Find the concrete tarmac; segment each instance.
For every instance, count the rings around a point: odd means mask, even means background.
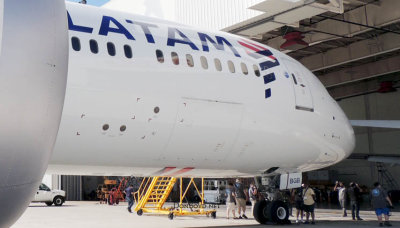
[[[100,228],[123,227],[144,227],[157,228],[180,227],[238,227],[242,228],[249,227],[281,227],[283,226],[265,225],[259,225],[249,213],[246,213],[249,218],[240,220],[226,219],[226,208],[223,204],[217,208],[217,218],[213,219],[205,216],[183,217],[176,217],[172,220],[169,220],[166,215],[154,215],[146,214],[139,216],[134,213],[130,214],[127,210],[127,204],[124,202],[117,206],[111,206],[94,202],[84,202],[67,202],[61,207],[47,206],[43,203],[32,203],[23,215],[12,228],[73,228]],[[364,221],[352,221],[351,216],[343,218],[340,210],[324,209],[316,209],[316,225],[293,225],[291,226],[312,227],[379,227],[374,212],[370,211],[361,211],[360,213]],[[393,212],[392,216],[390,217],[393,227],[400,227],[400,212]],[[247,211],[250,211],[250,207],[247,207]],[[294,221],[293,217],[289,218]]]

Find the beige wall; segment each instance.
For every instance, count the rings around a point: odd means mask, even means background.
[[[339,103],[349,118],[353,120],[359,119],[388,120],[400,120],[400,91],[384,94],[376,93],[350,98],[339,101]],[[380,156],[385,155],[400,156],[400,129],[355,128],[356,138],[356,147],[353,153],[358,154],[376,155]],[[334,170],[338,174],[338,178],[346,182],[355,181],[368,186],[378,179],[375,163],[362,160],[348,159],[330,168],[330,170]],[[387,168],[394,177],[396,181],[400,184],[400,165],[385,164]]]

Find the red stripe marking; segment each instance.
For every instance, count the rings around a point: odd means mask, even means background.
[[[252,44],[252,45],[262,49],[263,50],[268,50],[268,49],[257,44],[256,43],[248,42],[248,43]]]
[[[238,41],[240,45],[241,44],[243,46],[256,52],[264,51],[269,50],[265,48],[258,45],[254,43],[248,42],[249,44],[248,44],[244,43],[240,41]],[[272,56],[267,56],[271,59],[275,61],[276,59],[276,57]],[[252,45],[257,46],[255,47],[261,48],[261,50],[249,45],[250,43]],[[246,50],[247,54],[249,54],[248,50]]]
[[[169,172],[177,168],[175,167],[166,167],[152,174],[152,176],[155,176],[160,175],[164,173]]]
[[[193,167],[187,167],[185,168],[184,168],[180,170],[168,175],[169,176],[176,176],[190,171],[194,169]]]
[[[165,173],[173,170],[177,168],[175,167],[165,167],[162,172],[163,173]]]
[[[254,51],[257,52],[262,51],[254,47],[240,41],[239,40],[239,44],[240,44],[245,47]]]

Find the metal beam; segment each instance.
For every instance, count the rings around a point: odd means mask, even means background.
[[[333,67],[355,61],[386,53],[395,51],[400,49],[400,35],[395,34],[391,33],[388,33],[378,36],[373,39],[371,39],[355,42],[347,46],[329,50],[325,52],[310,56],[304,58],[299,61],[312,71],[317,71]]]
[[[333,98],[337,100],[358,96],[370,94],[372,93],[376,93],[380,87],[380,83],[381,81],[377,78],[360,83],[347,84],[342,86],[330,88],[329,87],[328,91]],[[394,81],[398,81],[400,80],[400,76],[392,76],[391,80]],[[396,86],[395,84],[394,88],[398,87],[398,85]]]
[[[380,76],[390,74],[388,73],[400,72],[400,56],[393,57],[374,62],[356,66],[347,68],[337,71],[318,76],[319,80],[326,86],[324,87],[330,88],[355,82]]]
[[[349,11],[341,15],[336,16],[335,18],[349,21],[373,27],[381,27],[400,21],[400,15],[397,9],[400,9],[400,0],[380,0],[381,5],[369,4]],[[344,24],[343,22],[330,20],[323,20],[314,24],[310,27],[301,27],[306,34],[304,40],[311,45],[331,40],[337,39],[340,37],[350,37],[373,30],[372,28],[365,28],[367,27],[353,24]],[[286,41],[280,36],[275,38],[268,40],[266,44],[279,50],[280,45]],[[321,31],[321,33],[306,33],[310,31]]]

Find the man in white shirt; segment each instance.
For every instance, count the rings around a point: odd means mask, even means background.
[[[336,185],[335,186],[334,191],[338,191],[338,199],[341,207],[343,211],[343,217],[347,217],[346,204],[346,194],[347,190],[344,184],[341,182],[336,181]]]

